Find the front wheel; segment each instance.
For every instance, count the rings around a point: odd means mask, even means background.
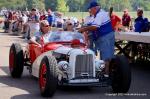
[[[131,71],[128,60],[127,59],[125,56],[116,56],[116,58],[112,60],[111,64],[111,68],[112,84],[112,88],[115,93],[124,93],[128,92],[129,88],[130,88],[131,78]]]
[[[56,90],[57,86],[57,72],[56,65],[57,67],[57,62],[55,58],[56,57],[50,56],[45,56],[42,60],[40,65],[39,76],[39,85],[41,93],[42,96],[45,97],[52,97],[54,94]]]
[[[10,48],[9,55],[9,67],[10,73],[13,78],[20,78],[23,72],[24,62],[23,50],[22,49],[20,44],[16,43],[14,44],[12,44]]]

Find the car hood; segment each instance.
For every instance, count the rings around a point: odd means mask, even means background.
[[[57,53],[67,54],[70,53],[68,52],[74,49],[69,47],[63,46],[61,46],[59,47],[53,51]]]
[[[57,44],[53,43],[51,44],[46,44],[44,47],[45,51],[55,50],[60,47],[64,45],[60,44]]]
[[[65,46],[61,46],[59,47],[55,50],[53,52],[64,54],[68,54],[69,56],[72,52],[76,52],[81,54],[83,53],[86,54],[84,53],[89,54],[93,53],[91,54],[95,53],[91,50],[86,48],[73,48]]]

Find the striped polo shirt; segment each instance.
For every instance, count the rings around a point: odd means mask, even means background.
[[[103,36],[109,33],[113,32],[113,30],[110,18],[108,12],[102,11],[104,10],[99,10],[96,15],[92,24],[92,26],[96,26],[97,28],[97,32],[98,36]]]

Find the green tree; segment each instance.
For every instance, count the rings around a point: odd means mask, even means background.
[[[83,2],[81,9],[82,8],[81,12],[83,10],[84,11],[88,11],[88,7],[91,1],[92,0],[84,0],[84,4]]]
[[[148,1],[145,1],[143,5],[145,5],[144,8],[144,10],[149,11],[150,11],[150,1],[146,0]]]
[[[142,8],[146,11],[150,11],[150,0],[131,0],[131,3],[134,10],[137,10],[137,8]]]
[[[0,3],[0,8],[5,7],[6,8],[13,9],[17,9],[25,7],[26,1],[14,0],[1,0]]]
[[[82,4],[84,0],[67,0],[66,4],[69,6],[69,10],[70,12],[74,12],[83,11],[83,4]]]
[[[122,11],[123,9],[128,8],[130,11],[132,9],[131,5],[130,0],[98,0],[98,1],[103,9],[104,9],[108,11],[110,7],[113,7],[114,9],[114,11]]]
[[[43,1],[44,0],[26,0],[26,5],[28,9],[36,8],[41,9],[45,9],[45,5]]]
[[[47,9],[51,9],[52,11],[56,11],[57,7],[57,0],[44,0],[45,7],[46,11]]]
[[[64,0],[57,0],[57,9],[56,7],[57,11],[64,12],[70,11],[69,10],[69,9],[67,5],[66,6],[66,1]]]

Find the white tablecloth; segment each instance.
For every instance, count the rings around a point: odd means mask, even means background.
[[[120,33],[115,33],[115,39],[118,40],[123,40],[130,41],[139,42],[146,43],[150,43],[150,32],[140,32],[142,33],[136,32],[118,32]]]

